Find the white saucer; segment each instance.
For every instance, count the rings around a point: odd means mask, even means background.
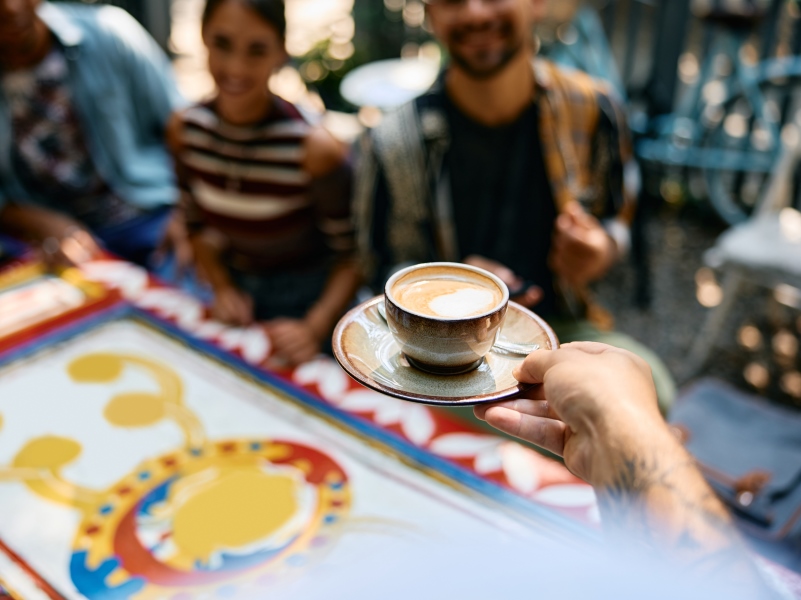
[[[377,308],[384,300],[383,296],[378,296],[354,308],[341,319],[334,332],[333,348],[336,359],[347,373],[357,381],[369,388],[400,399],[426,404],[445,406],[460,406],[494,402],[510,398],[530,387],[519,384],[512,375],[513,371],[526,357],[499,351],[491,351],[476,370],[460,375],[435,375],[421,371],[411,366],[403,355]],[[544,349],[558,348],[558,341],[552,329],[538,316],[514,302],[509,302],[506,318],[500,334],[500,339],[517,344],[537,344]]]

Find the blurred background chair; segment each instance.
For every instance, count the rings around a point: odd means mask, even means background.
[[[729,229],[718,238],[715,245],[703,255],[706,264],[722,273],[723,298],[719,305],[710,311],[692,346],[685,368],[685,378],[698,372],[705,364],[733,307],[746,283],[752,283],[774,290],[775,294],[784,296],[787,301],[801,305],[801,217],[799,197],[801,189],[801,132],[795,125],[791,135],[784,136],[789,143],[785,143],[779,162],[765,193],[758,203],[750,219]]]

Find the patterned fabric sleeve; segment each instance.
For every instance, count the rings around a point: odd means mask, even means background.
[[[636,206],[635,194],[626,180],[628,171],[634,164],[630,135],[623,111],[619,104],[609,95],[600,91],[597,96],[599,108],[599,119],[592,150],[592,174],[593,186],[596,192],[592,208],[595,215],[603,219],[616,219],[627,225],[631,224]]]
[[[354,220],[351,209],[351,202],[353,182],[353,172],[351,163],[347,162],[326,176],[314,179],[310,183],[309,191],[316,210],[316,218],[317,226],[322,235],[327,249],[331,251],[338,260],[351,260],[356,258],[356,242]]]
[[[544,90],[541,103],[541,135],[549,177],[559,209],[571,200],[578,200],[594,215],[603,220],[613,220],[625,228],[632,220],[635,208],[636,195],[626,181],[634,165],[631,142],[624,111],[612,94],[608,85],[578,71],[564,70],[546,60],[536,59],[534,67],[538,83]]]
[[[192,194],[186,165],[183,160],[184,146],[184,134],[185,128],[184,111],[177,113],[176,121],[168,127],[167,142],[172,154],[178,191],[178,207],[183,217],[187,229],[190,234],[198,233],[204,226],[204,221],[199,208]]]

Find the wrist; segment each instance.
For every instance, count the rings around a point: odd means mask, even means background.
[[[214,293],[217,294],[234,290],[236,290],[236,288],[229,280],[225,279],[226,280],[217,280],[209,282],[211,286]]]
[[[303,320],[306,325],[318,341],[322,341],[330,332],[333,326],[329,317],[321,311],[312,307]]]
[[[606,431],[599,431],[593,446],[596,450],[593,459],[595,466],[590,484],[597,488],[608,488],[619,489],[621,481],[621,473],[630,467],[637,468],[633,464],[643,453],[646,448],[650,455],[664,460],[665,464],[675,460],[677,456],[685,457],[684,451],[674,436],[663,423],[650,423],[629,428],[623,427],[616,427]]]

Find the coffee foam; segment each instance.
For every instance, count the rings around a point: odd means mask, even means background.
[[[415,312],[441,318],[466,318],[489,312],[502,301],[503,295],[490,281],[486,285],[449,277],[441,278],[434,275],[407,282],[400,282],[393,287],[393,294],[400,305]]]
[[[449,294],[438,296],[428,302],[428,307],[439,316],[453,318],[460,318],[488,312],[497,304],[496,295],[486,289],[459,289]]]

